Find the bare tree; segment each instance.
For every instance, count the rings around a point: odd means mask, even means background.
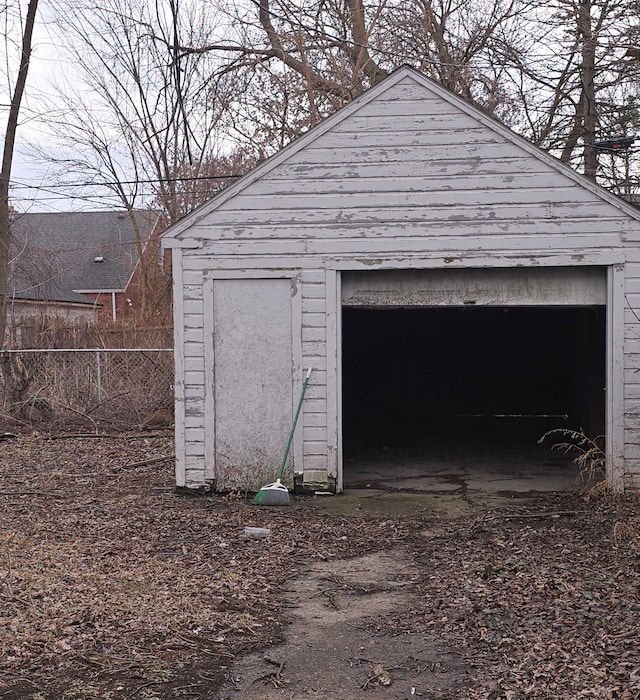
[[[624,56],[639,18],[637,3],[631,0],[548,0],[532,10],[530,16],[531,37],[505,55],[509,68],[506,73],[522,106],[515,126],[536,144],[551,151],[563,161],[582,171],[587,177],[613,187],[613,182],[606,176],[596,143],[613,135],[620,135],[630,125],[625,115],[630,85],[638,81],[638,65]]]
[[[26,85],[31,55],[33,31],[36,19],[38,0],[30,0],[28,4],[21,44],[19,68],[11,98],[4,139],[3,157],[0,172],[0,348],[3,343],[6,329],[7,313],[7,300],[8,268],[10,249],[10,230],[11,226],[9,198],[9,188],[15,144],[23,95]]]
[[[134,210],[153,202],[161,207],[169,224],[185,213],[177,188],[177,178],[184,169],[197,174],[200,163],[212,160],[219,150],[216,127],[229,99],[229,87],[223,76],[212,82],[213,57],[205,53],[178,54],[175,47],[180,43],[198,44],[207,43],[213,23],[205,5],[190,4],[190,12],[179,12],[178,0],[167,0],[150,3],[143,0],[106,0],[99,5],[85,0],[76,0],[61,7],[59,20],[60,36],[72,58],[80,79],[58,86],[58,99],[50,105],[48,122],[62,147],[62,155],[48,156],[58,167],[65,183],[72,176],[88,185],[83,193],[95,202],[95,185],[106,187],[117,204],[127,211],[137,232]],[[148,263],[142,253],[144,243],[138,233],[137,242],[140,263],[141,305],[144,314],[148,305]]]
[[[516,90],[504,74],[507,70],[504,55],[528,35],[527,17],[533,5],[532,0],[500,0],[490,3],[449,0],[376,0],[368,4],[360,0],[323,0],[301,6],[288,0],[261,0],[249,9],[233,3],[220,5],[220,17],[227,17],[231,30],[224,41],[200,46],[180,46],[182,53],[209,51],[219,58],[219,72],[232,70],[239,85],[238,97],[228,105],[235,118],[224,122],[240,141],[249,143],[262,154],[270,154],[404,63],[413,65],[472,102],[508,121],[512,120],[511,113],[518,109]]]
[[[98,6],[88,0],[75,0],[65,6],[60,26],[84,80],[77,91],[63,85],[65,107],[57,123],[59,136],[69,144],[69,156],[59,160],[66,174],[108,185],[120,204],[129,211],[151,196],[173,222],[203,197],[217,190],[221,175],[228,174],[229,153],[243,153],[237,170],[273,152],[404,63],[413,65],[594,179],[610,184],[619,171],[607,167],[595,145],[598,138],[624,129],[623,103],[632,93],[638,62],[622,59],[640,17],[635,0],[467,0],[318,0],[302,4],[288,0],[257,0],[252,4],[205,0],[106,0]]]
[[[174,187],[171,202],[171,207],[176,216],[184,216],[199,205],[225,188],[241,175],[248,171],[260,160],[256,154],[245,150],[237,150],[227,154],[220,154],[192,164],[184,164],[174,174]],[[162,200],[157,203],[162,207]]]
[[[414,65],[456,93],[501,119],[525,136],[604,185],[615,187],[604,164],[611,154],[603,156],[596,143],[630,126],[625,111],[630,91],[638,90],[638,59],[626,55],[629,46],[637,46],[640,8],[635,0],[500,0],[490,3],[449,0],[378,0],[366,5],[360,0],[328,0],[301,8],[284,0],[261,0],[256,10],[257,23],[245,18],[246,34],[241,40],[243,61],[253,51],[255,70],[267,77],[260,85],[270,82],[278,87],[283,110],[292,114],[287,123],[280,124],[280,133],[296,131],[300,103],[305,104],[310,124],[317,113],[324,114],[351,98],[401,63]],[[261,115],[261,125],[272,123],[264,137],[275,140],[275,123]],[[250,120],[238,120],[246,128]],[[298,112],[289,107],[295,102]]]

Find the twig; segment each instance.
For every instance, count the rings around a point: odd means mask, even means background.
[[[87,419],[92,422],[97,435],[98,432],[98,423],[88,414],[84,412],[62,403],[62,402],[51,399],[51,402],[59,406],[64,409],[81,416]]]
[[[330,606],[336,610],[341,609],[335,599],[335,591],[330,590],[326,589],[327,590],[322,591],[322,595],[328,599]]]
[[[507,514],[491,516],[491,519],[531,519],[551,517],[564,517],[573,516],[586,513],[586,511],[577,511],[563,511],[541,512],[533,513],[511,514]]]
[[[375,664],[373,669],[375,672],[376,668],[380,669],[375,675],[371,677],[363,684],[362,689],[366,689],[368,685],[376,680],[380,680],[382,686],[389,686],[392,682],[391,676],[389,675],[389,671],[393,670],[402,669],[402,666],[397,666],[386,668],[382,667],[382,664]]]
[[[365,690],[367,689],[369,685],[384,675],[387,671],[383,669],[382,671],[367,679],[363,685],[360,687],[364,690]]]
[[[65,498],[65,494],[61,494],[53,492],[35,491],[26,491],[6,492],[2,491],[0,495],[5,496],[21,496],[25,495],[36,496],[40,496],[58,498]]]
[[[130,434],[126,433],[121,437],[128,438],[136,438],[134,439],[142,438],[146,439],[167,437],[167,435],[172,435],[175,429],[171,428],[167,428],[164,432],[154,433],[138,433]]]
[[[202,686],[202,683],[194,683],[187,685],[174,687],[172,690],[173,690],[174,694],[178,694],[178,691],[181,691],[186,690],[190,688],[198,688]]]
[[[278,666],[277,670],[269,672],[253,680],[252,683],[256,683],[261,681],[266,682],[271,682],[276,688],[284,684],[282,677],[282,673],[286,663],[285,661],[280,662],[269,657],[264,657],[265,662]]]
[[[22,425],[26,427],[30,427],[31,424],[14,416],[10,414],[0,413],[0,418],[9,419],[7,420],[13,421]]]
[[[57,440],[73,439],[96,438],[119,439],[125,440],[130,439],[146,439],[166,437],[169,431],[162,433],[114,433],[73,433],[57,435],[51,435],[46,437],[47,440]]]
[[[38,688],[37,684],[27,678],[21,677],[14,679],[14,684],[20,682],[24,682],[28,683],[35,688]],[[15,687],[9,690],[0,694],[0,697],[6,697],[14,695],[16,692]]]
[[[220,650],[220,651],[208,649],[201,644],[203,643],[197,643],[190,640],[179,634],[174,635],[184,643],[184,646],[195,649],[200,653],[214,657],[220,657],[235,658],[234,654]],[[166,644],[162,648],[180,648],[178,645]]]
[[[104,472],[52,472],[50,476],[58,478],[82,478],[103,476],[108,476],[108,473]]]
[[[174,679],[170,679],[166,680],[149,682],[140,686],[133,691],[130,697],[134,696],[144,689],[156,685],[161,685],[172,682]]]
[[[235,655],[229,652],[221,651],[212,651],[208,649],[203,647],[197,648],[198,653],[202,653],[208,656],[216,658],[222,657],[229,658],[235,658]]]
[[[11,557],[9,553],[7,553],[7,573],[4,578],[10,594],[10,596],[1,596],[8,599],[15,600],[29,607],[29,602],[22,598],[16,595],[11,584],[12,570],[12,564]]]
[[[22,598],[11,592],[10,596],[8,595],[0,594],[0,598],[3,598],[7,600],[14,600],[26,606],[30,606],[30,602]],[[11,591],[11,585],[7,583],[10,590]]]
[[[271,664],[279,667],[279,672],[281,672],[284,667],[285,663],[286,662],[281,662],[271,657],[265,656],[264,661]]]
[[[103,669],[108,667],[106,665],[100,662],[95,660],[88,657],[77,654],[76,657],[87,664],[94,665],[99,667]]]
[[[169,454],[163,456],[149,459],[127,464],[125,464],[113,471],[117,472],[126,469],[134,468],[152,465],[158,463],[171,459],[175,459],[175,454]]]
[[[122,438],[123,436],[118,434],[96,433],[80,433],[76,434],[51,435],[46,438],[48,440],[82,439],[89,438],[100,438],[98,439],[106,438],[113,439]]]
[[[620,641],[634,637],[638,635],[638,629],[632,629],[618,634],[612,635],[608,635],[608,640],[616,642]]]
[[[499,520],[539,519],[545,518],[566,517],[570,517],[585,513],[588,511],[580,510],[575,510],[571,511],[553,511],[549,512],[501,514],[485,515],[479,516],[471,525],[468,529],[472,532],[486,523]]]

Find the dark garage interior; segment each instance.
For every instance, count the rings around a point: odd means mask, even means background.
[[[538,441],[549,430],[564,428],[579,430],[592,437],[604,435],[605,377],[605,307],[470,307],[373,308],[343,307],[342,324],[343,442],[346,485],[355,478],[349,465],[370,457],[379,465],[387,459],[387,471],[401,470],[403,455],[434,460],[465,459],[469,465],[478,457],[527,461],[530,470],[550,461],[571,468],[573,464],[560,452],[550,450],[551,439],[539,446]]]

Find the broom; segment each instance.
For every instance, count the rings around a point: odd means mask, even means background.
[[[288,505],[290,502],[289,492],[286,486],[281,483],[293,439],[296,426],[302,406],[312,369],[311,365],[307,372],[303,385],[299,401],[283,458],[278,472],[276,481],[270,484],[263,486],[256,494],[252,501],[253,504],[260,505]]]

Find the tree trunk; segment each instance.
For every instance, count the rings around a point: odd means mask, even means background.
[[[9,187],[17,128],[20,109],[27,78],[31,51],[33,29],[35,22],[38,0],[30,0],[28,7],[22,43],[21,59],[15,87],[11,101],[5,136],[2,164],[0,172],[0,348],[3,346],[7,322],[8,280],[8,270],[10,247],[10,228]]]
[[[129,206],[127,212],[133,228],[135,239],[139,277],[140,305],[140,310],[142,317],[146,319],[148,312],[148,296],[149,286],[147,265],[147,261],[144,255],[144,249],[145,243],[142,239],[139,225],[135,215],[135,210]]]
[[[581,38],[582,54],[582,63],[581,70],[582,74],[583,118],[584,162],[584,175],[595,182],[598,163],[596,150],[594,146],[598,121],[595,87],[595,56],[596,42],[592,31],[591,10],[592,4],[591,0],[580,0],[578,25]]]

